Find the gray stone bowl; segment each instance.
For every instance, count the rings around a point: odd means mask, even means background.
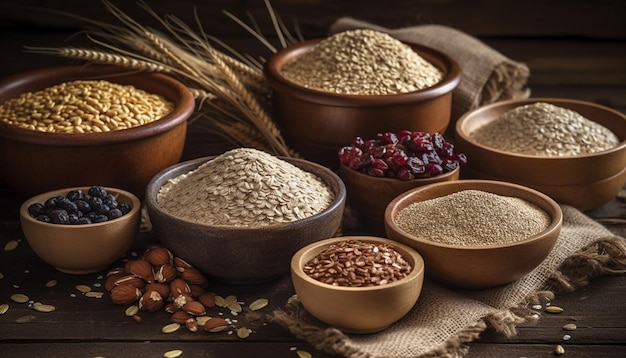
[[[146,190],[145,201],[154,232],[158,240],[175,254],[211,277],[223,282],[237,284],[251,284],[267,282],[289,273],[291,257],[300,249],[308,244],[335,236],[341,225],[345,205],[346,189],[341,179],[329,169],[321,165],[301,159],[280,157],[284,160],[318,176],[328,185],[335,194],[335,200],[323,212],[301,220],[260,227],[251,227],[216,225],[205,225],[181,219],[161,210],[157,202],[158,191],[168,180],[195,169],[214,157],[204,157],[180,163],[163,170],[150,181]]]

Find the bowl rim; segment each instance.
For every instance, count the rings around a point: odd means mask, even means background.
[[[317,176],[322,180],[325,181],[317,172],[313,172],[305,169],[296,164],[307,164],[319,172],[323,172],[334,181],[336,182],[338,189],[333,200],[330,205],[320,212],[296,221],[276,223],[269,225],[260,226],[208,225],[188,220],[175,216],[170,213],[160,209],[156,197],[161,187],[173,177],[168,177],[172,172],[176,172],[182,168],[189,168],[187,172],[194,170],[204,163],[218,156],[216,155],[202,157],[189,160],[172,165],[154,176],[150,181],[147,186],[145,198],[147,207],[157,209],[160,215],[164,216],[171,220],[175,220],[193,225],[198,225],[205,228],[226,229],[233,229],[245,232],[252,232],[260,229],[267,230],[271,230],[289,228],[294,228],[306,225],[339,209],[344,205],[347,192],[345,185],[338,175],[326,167],[314,162],[299,158],[295,158],[282,156],[277,156],[278,159],[284,160],[308,172]]]
[[[621,139],[619,143],[615,147],[606,149],[602,151],[577,155],[561,156],[549,156],[533,155],[511,152],[502,150],[485,145],[474,140],[469,134],[463,130],[465,125],[476,118],[482,113],[490,110],[494,108],[505,107],[517,104],[510,109],[520,106],[540,102],[544,102],[570,109],[565,105],[573,104],[591,107],[614,114],[623,118],[626,122],[626,116],[620,112],[611,108],[591,102],[587,101],[563,98],[549,97],[531,97],[524,99],[513,99],[501,101],[481,106],[465,113],[456,121],[455,128],[455,136],[459,136],[463,140],[473,146],[477,147],[483,151],[492,152],[502,156],[515,157],[515,158],[535,160],[537,159],[555,162],[565,161],[580,158],[595,158],[621,151],[626,149],[626,137]],[[596,123],[592,118],[586,118]]]
[[[384,219],[386,227],[410,240],[426,245],[434,247],[438,247],[447,249],[475,251],[486,250],[494,250],[513,247],[544,239],[546,237],[560,231],[562,226],[563,216],[562,210],[558,203],[548,196],[534,189],[521,185],[504,181],[476,179],[463,179],[463,180],[443,182],[436,183],[412,189],[400,195],[392,200],[386,208]],[[396,210],[397,206],[403,202],[411,200],[416,193],[431,190],[438,187],[445,186],[464,186],[467,185],[471,187],[467,188],[463,188],[456,191],[476,189],[475,187],[488,186],[499,188],[508,188],[520,192],[528,192],[552,209],[554,216],[538,204],[532,203],[538,206],[550,216],[551,221],[547,228],[527,238],[513,242],[490,245],[457,245],[442,243],[416,236],[409,233],[400,228],[395,222],[395,217],[392,217],[392,212]],[[484,189],[477,189],[493,193],[494,192]],[[496,192],[493,194],[503,195]]]
[[[401,41],[409,46],[421,56],[425,57],[434,58],[445,64],[445,69],[433,63],[444,74],[442,79],[432,86],[412,92],[383,95],[367,95],[341,94],[309,88],[284,78],[281,74],[282,67],[291,59],[313,47],[324,38],[320,38],[300,42],[282,49],[273,54],[266,63],[263,70],[269,83],[274,86],[312,98],[321,103],[346,107],[367,106],[365,107],[383,106],[429,100],[449,93],[460,84],[462,76],[462,69],[458,62],[446,54],[434,48],[413,42]]]
[[[138,214],[141,209],[141,202],[138,197],[130,192],[123,189],[104,186],[103,187],[107,192],[125,196],[130,200],[132,204],[131,211],[124,215],[118,218],[99,223],[83,224],[69,225],[71,224],[57,224],[40,221],[32,217],[28,212],[28,206],[37,202],[43,203],[39,198],[48,198],[52,196],[61,195],[61,193],[67,193],[72,190],[76,190],[80,189],[84,191],[92,186],[79,186],[77,187],[72,187],[57,189],[35,195],[25,200],[20,206],[19,212],[22,219],[30,223],[46,227],[64,229],[74,229],[95,228],[107,225],[131,218],[133,216]]]
[[[34,83],[46,78],[59,78],[58,83],[85,78],[86,79],[102,79],[114,82],[116,77],[122,77],[132,79],[146,77],[152,82],[161,83],[173,89],[176,94],[180,96],[180,101],[174,103],[174,107],[170,113],[152,122],[122,130],[108,132],[86,133],[69,133],[43,132],[24,128],[0,121],[0,137],[5,137],[14,141],[18,140],[22,142],[52,146],[66,146],[70,147],[85,146],[92,146],[102,144],[114,144],[154,136],[167,131],[185,122],[195,109],[195,100],[189,88],[176,79],[162,73],[142,71],[132,71],[126,68],[110,65],[92,64],[88,66],[68,65],[42,68],[22,72],[0,80],[0,89],[6,88],[10,89],[25,83]],[[144,91],[164,96],[148,89],[143,89]],[[25,92],[21,92],[11,98],[19,96]]]
[[[416,250],[407,245],[391,239],[373,236],[362,236],[357,235],[353,236],[339,236],[318,241],[305,246],[297,251],[292,257],[290,264],[291,268],[291,272],[307,283],[314,285],[321,288],[337,291],[354,292],[368,292],[381,291],[405,284],[423,275],[425,270],[425,264],[422,255]],[[340,286],[331,285],[317,280],[304,273],[303,268],[303,259],[305,255],[314,251],[318,253],[332,244],[343,241],[351,240],[353,239],[368,242],[384,243],[409,254],[414,262],[408,275],[399,280],[383,285],[362,287]]]

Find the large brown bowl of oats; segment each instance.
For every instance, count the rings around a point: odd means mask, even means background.
[[[273,90],[274,115],[288,143],[306,158],[337,169],[336,152],[356,136],[373,137],[380,132],[396,132],[403,130],[444,133],[451,122],[452,91],[459,85],[462,76],[459,64],[448,56],[434,49],[417,44],[401,42],[384,33],[371,30],[353,30],[333,35],[327,38],[302,42],[279,51],[269,59],[264,69],[266,77]]]
[[[279,157],[251,148],[236,148],[218,156],[199,158],[174,165],[155,176],[148,186],[145,199],[150,219],[157,237],[170,250],[211,277],[230,283],[251,284],[270,281],[289,272],[289,260],[297,250],[310,243],[335,236],[339,232],[345,204],[346,190],[342,181],[334,172],[318,164],[302,159]]]
[[[467,113],[457,121],[455,137],[457,148],[465,153],[469,159],[466,174],[479,178],[507,181],[527,186],[543,192],[559,202],[577,207],[582,210],[591,209],[609,201],[619,193],[626,181],[626,115],[608,107],[585,101],[561,98],[530,98],[522,100],[510,100],[484,106]]]
[[[44,68],[15,75],[0,81],[0,180],[23,197],[27,197],[58,188],[77,186],[102,185],[124,189],[142,197],[148,182],[155,174],[180,160],[186,138],[187,120],[194,111],[195,101],[189,90],[180,82],[163,74],[132,71],[128,69],[109,66],[89,65]]]

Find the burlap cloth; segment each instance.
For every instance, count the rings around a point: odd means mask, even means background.
[[[284,309],[273,312],[273,320],[287,329],[296,336],[307,341],[318,349],[341,356],[350,357],[392,357],[396,358],[415,357],[463,357],[468,351],[467,343],[476,339],[482,331],[490,327],[497,332],[506,336],[515,336],[517,325],[538,320],[541,313],[532,307],[537,304],[543,304],[554,298],[554,292],[568,292],[585,285],[593,278],[605,274],[626,274],[626,239],[614,235],[606,228],[571,206],[562,206],[564,218],[562,230],[553,250],[540,266],[524,277],[513,283],[501,287],[481,290],[461,290],[449,288],[427,280],[417,303],[405,317],[382,332],[366,335],[347,335],[316,320],[306,312],[296,300],[291,300]]]
[[[368,28],[387,33],[401,41],[417,43],[434,48],[448,55],[460,64],[463,74],[462,81],[453,93],[451,118],[453,122],[466,112],[479,106],[502,100],[518,98],[527,98],[530,94],[529,89],[525,86],[530,73],[529,68],[524,64],[510,59],[474,37],[456,29],[440,25],[423,25],[394,29],[389,29],[348,17],[344,17],[337,20],[330,28],[330,34],[360,28]]]

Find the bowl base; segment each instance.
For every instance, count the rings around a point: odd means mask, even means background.
[[[82,275],[91,274],[99,272],[106,270],[108,266],[99,267],[91,269],[69,269],[56,266],[55,267],[56,269],[61,272],[74,275]]]

